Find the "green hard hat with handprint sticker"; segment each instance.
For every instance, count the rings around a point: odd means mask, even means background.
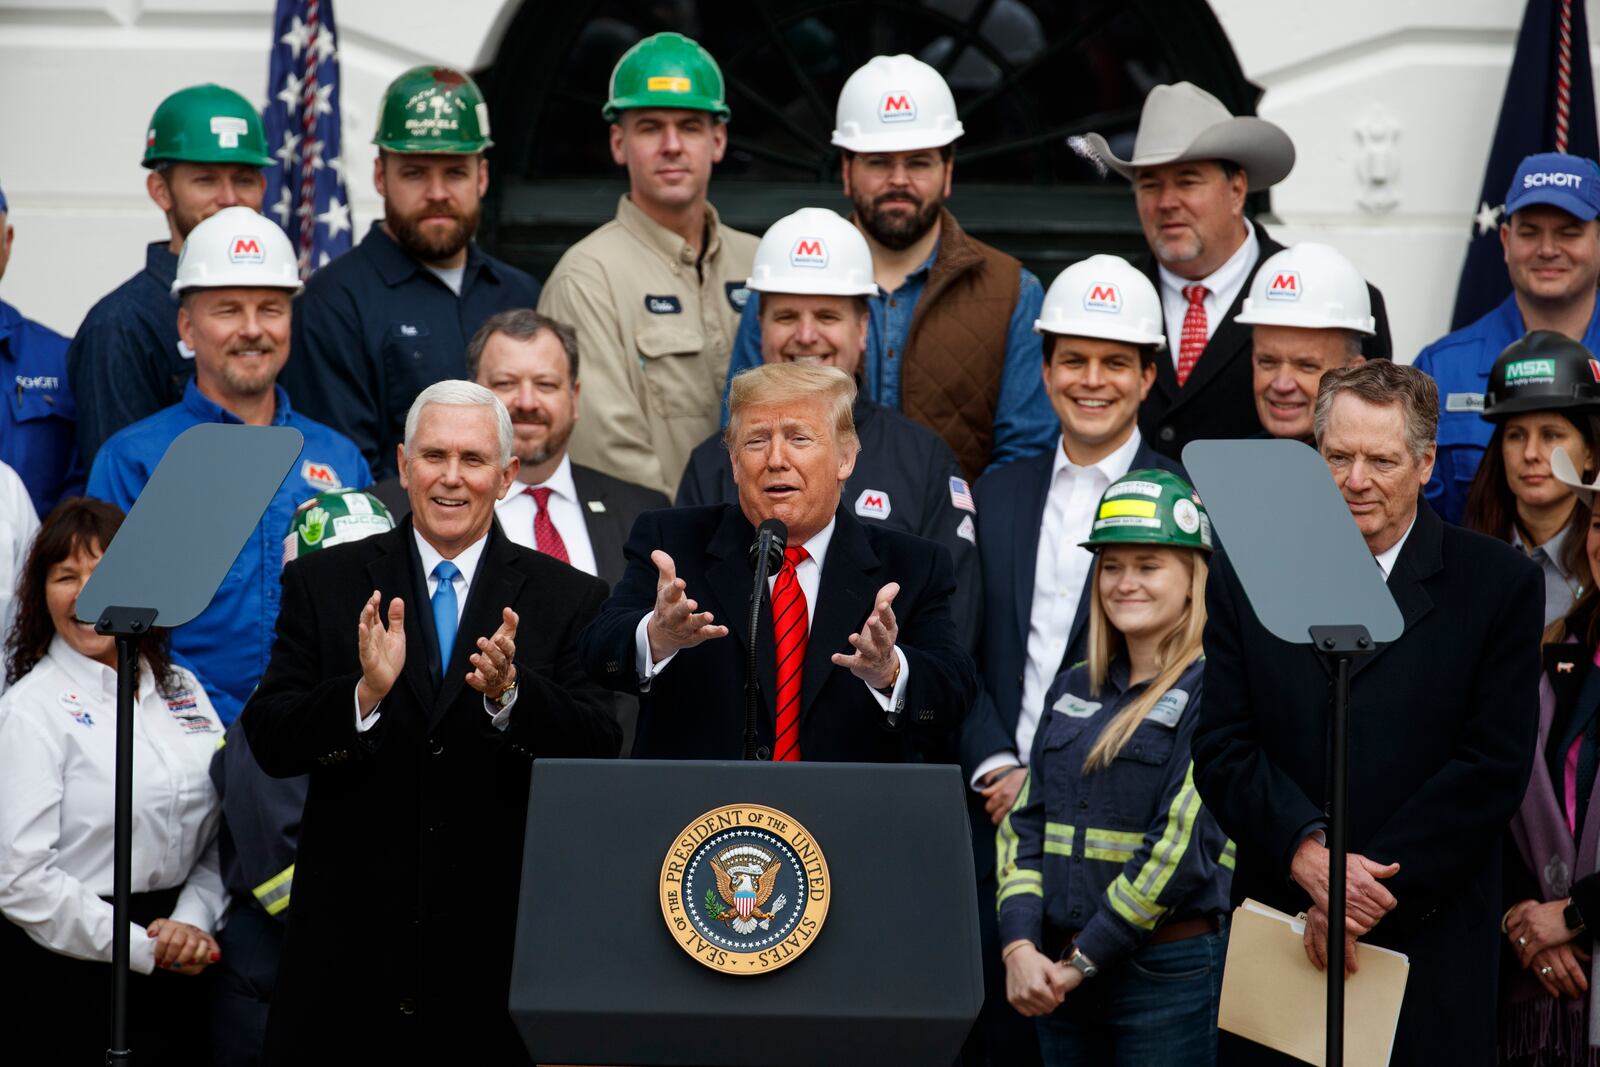
[[[321,493],[300,505],[293,517],[283,544],[283,560],[285,564],[304,554],[359,540],[394,528],[395,523],[390,512],[375,496],[361,490],[343,489]]]

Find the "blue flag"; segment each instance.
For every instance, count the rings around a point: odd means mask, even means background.
[[[1458,329],[1480,318],[1502,302],[1511,291],[1498,232],[1507,189],[1520,161],[1531,154],[1555,151],[1595,159],[1600,150],[1584,3],[1580,0],[1528,0],[1484,177],[1479,209],[1475,213],[1467,255],[1460,278],[1451,329]]]
[[[332,0],[277,0],[269,78],[268,103],[263,115],[267,142],[279,163],[266,169],[264,212],[278,221],[296,247],[302,279],[352,247],[353,228],[341,154],[339,66]]]

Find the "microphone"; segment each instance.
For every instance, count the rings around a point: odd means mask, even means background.
[[[757,634],[761,602],[765,594],[768,576],[782,566],[788,531],[785,523],[775,518],[769,518],[761,523],[749,551],[754,577],[750,600],[745,689],[746,693],[746,714],[743,759],[757,760],[757,727],[760,702],[757,654]]]

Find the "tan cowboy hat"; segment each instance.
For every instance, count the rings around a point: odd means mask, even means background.
[[[1587,506],[1593,507],[1596,494],[1600,489],[1600,477],[1593,483],[1585,483],[1580,472],[1564,448],[1558,447],[1552,451],[1550,462],[1552,474],[1561,482],[1573,488],[1579,500]]]
[[[1234,117],[1215,96],[1188,82],[1156,86],[1145,99],[1131,160],[1118,159],[1103,136],[1092,132],[1073,147],[1132,181],[1138,168],[1192,160],[1227,160],[1240,166],[1248,173],[1248,191],[1258,191],[1276,184],[1289,174],[1296,158],[1293,143],[1280,127],[1255,117]]]

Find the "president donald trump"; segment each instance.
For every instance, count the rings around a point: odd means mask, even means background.
[[[784,559],[768,580],[755,637],[760,695],[755,753],[759,759],[894,762],[907,760],[919,732],[943,732],[958,724],[975,693],[974,667],[958,642],[950,608],[954,585],[952,562],[946,548],[899,531],[862,525],[841,503],[841,488],[853,470],[859,447],[851,415],[856,385],[838,369],[802,364],[769,364],[742,373],[732,381],[726,441],[739,503],[645,512],[625,545],[626,573],[579,644],[584,665],[604,685],[641,696],[634,757],[738,759],[744,754],[746,703],[743,685],[749,647],[748,612],[754,577],[752,546],[759,523],[776,518],[788,527]]]

